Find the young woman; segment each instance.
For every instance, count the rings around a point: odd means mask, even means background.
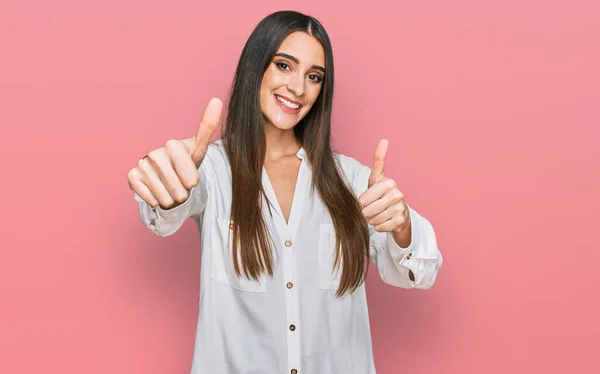
[[[365,268],[372,260],[384,282],[397,287],[426,289],[433,285],[442,263],[432,225],[407,205],[394,181],[383,174],[388,141],[382,140],[375,151],[373,167],[364,166],[351,157],[333,152],[330,146],[330,122],[334,82],[334,66],[330,41],[322,25],[314,18],[292,11],[270,14],[258,24],[243,49],[235,75],[221,140],[208,144],[221,116],[222,103],[217,99],[210,100],[195,136],[181,140],[170,140],[141,159],[128,175],[129,184],[139,205],[140,217],[145,226],[157,235],[167,236],[176,232],[190,216],[196,221],[200,232],[202,249],[200,307],[192,371],[201,374],[370,374],[375,373],[364,282]]]

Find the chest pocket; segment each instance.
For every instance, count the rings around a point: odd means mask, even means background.
[[[214,222],[215,226],[211,249],[211,278],[221,282],[225,283],[238,290],[249,292],[266,292],[266,274],[262,274],[258,281],[253,279],[249,279],[244,276],[238,277],[235,272],[233,264],[233,256],[232,252],[233,244],[233,230],[230,225],[230,221],[217,217]]]
[[[331,224],[321,223],[319,231],[319,252],[318,256],[319,276],[319,288],[324,289],[333,289],[337,290],[339,286],[341,278],[342,266],[334,269],[334,265],[336,252],[335,244],[336,238],[334,225]]]

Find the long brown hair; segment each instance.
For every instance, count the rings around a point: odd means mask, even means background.
[[[334,80],[333,55],[329,38],[324,28],[315,18],[293,11],[280,11],[267,16],[255,28],[244,47],[234,76],[222,139],[231,166],[232,188],[231,219],[233,223],[232,243],[245,243],[233,255],[234,267],[237,275],[257,279],[265,272],[273,276],[273,257],[267,227],[262,215],[261,196],[266,196],[262,183],[262,172],[266,151],[266,144],[262,113],[260,109],[259,92],[263,75],[282,42],[292,32],[303,31],[319,40],[324,49],[327,69],[319,96],[310,111],[294,128],[294,134],[305,150],[313,171],[312,187],[316,189],[330,214],[336,231],[336,253],[334,266],[339,267],[343,263],[340,285],[337,291],[338,296],[355,290],[364,280],[365,259],[368,258],[369,240],[367,223],[361,213],[361,206],[343,177],[330,145],[330,125]],[[239,264],[241,258],[241,270]]]

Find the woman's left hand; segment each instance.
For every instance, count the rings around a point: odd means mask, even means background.
[[[387,154],[388,142],[386,139],[382,139],[377,146],[374,157],[373,165],[369,179],[368,188],[359,198],[359,202],[363,208],[362,212],[369,224],[373,225],[376,231],[381,232],[392,232],[398,245],[405,248],[410,245],[411,235],[411,224],[410,213],[403,194],[398,188],[396,182],[392,179],[384,176],[384,168]]]

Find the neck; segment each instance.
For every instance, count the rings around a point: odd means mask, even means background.
[[[272,160],[291,155],[295,155],[301,147],[301,145],[295,137],[293,128],[285,130],[277,128],[271,124],[265,124],[266,150],[266,157],[271,160]]]

